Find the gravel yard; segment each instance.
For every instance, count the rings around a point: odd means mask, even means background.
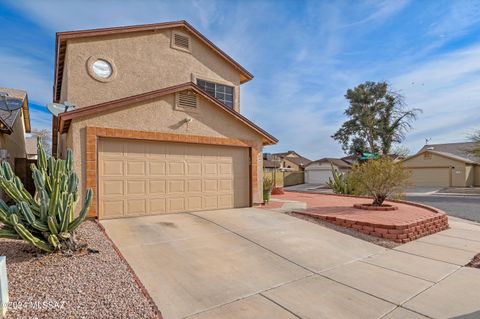
[[[21,318],[161,318],[155,306],[138,283],[126,262],[119,256],[111,242],[102,231],[98,224],[92,221],[87,221],[79,228],[78,235],[79,241],[86,241],[91,249],[99,251],[71,256],[61,254],[45,255],[25,243],[18,241],[0,239],[0,255],[7,256],[7,266],[9,285],[10,306],[7,315],[8,319]]]

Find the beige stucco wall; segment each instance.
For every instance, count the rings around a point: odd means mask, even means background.
[[[474,168],[474,186],[480,186],[480,165],[475,165]]]
[[[234,86],[235,90],[235,110],[239,111],[240,81],[240,73],[228,62],[191,34],[191,53],[172,48],[170,44],[172,30],[180,31],[181,29],[174,29],[97,37],[88,39],[78,39],[68,40],[67,44],[64,76],[61,95],[62,101],[67,100],[81,107],[95,104],[192,81],[195,77]],[[87,70],[87,60],[92,56],[105,59],[112,62],[116,70],[116,74],[112,81],[105,82],[99,81],[90,76]]]
[[[9,156],[9,162],[13,169],[14,165],[15,158],[26,158],[25,135],[25,128],[23,115],[20,111],[17,117],[12,128],[13,132],[9,135],[0,133],[0,148],[8,150]]]
[[[450,167],[451,169],[452,186],[457,187],[462,187],[466,185],[466,179],[467,181],[465,163],[459,161],[435,154],[431,154],[430,159],[423,154],[419,154],[419,155],[408,159],[402,162],[405,168],[426,167],[435,168],[446,167]]]
[[[465,185],[470,187],[473,186],[474,186],[474,181],[475,175],[474,177],[475,171],[474,173],[475,169],[473,165],[466,165],[465,168],[465,172],[466,180]]]
[[[288,168],[292,170],[293,171],[299,171],[300,169],[300,167],[296,164],[290,161],[289,161],[287,157],[286,157],[282,160],[281,164],[281,167],[286,168]]]
[[[207,100],[200,97],[197,112],[184,112],[174,108],[175,95],[171,94],[153,101],[141,103],[114,111],[99,113],[97,115],[78,119],[72,121],[68,134],[64,134],[66,146],[73,150],[74,167],[79,174],[81,185],[84,185],[86,170],[84,166],[85,160],[85,127],[88,126],[162,132],[233,138],[256,141],[259,153],[257,159],[258,166],[257,193],[252,195],[254,203],[261,202],[262,178],[262,138],[255,132]],[[193,119],[188,125],[184,122],[185,118]],[[84,187],[82,187],[82,197],[84,194]]]

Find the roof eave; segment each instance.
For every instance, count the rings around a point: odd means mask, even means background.
[[[239,113],[231,109],[216,99],[210,96],[203,91],[195,84],[190,82],[158,90],[144,93],[129,97],[115,100],[81,108],[73,111],[65,112],[59,114],[59,120],[58,131],[61,133],[67,133],[71,120],[80,117],[91,115],[97,113],[128,106],[140,102],[151,100],[170,94],[181,91],[190,89],[218,106],[224,111],[228,113],[244,123],[263,137],[262,141],[263,145],[272,145],[278,143],[278,139],[277,139]]]

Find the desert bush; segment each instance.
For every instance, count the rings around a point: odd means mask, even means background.
[[[385,157],[373,160],[369,160],[361,164],[355,164],[351,172],[351,176],[352,180],[355,185],[358,194],[368,195],[374,198],[372,205],[377,206],[381,206],[386,199],[389,198],[398,196],[403,193],[408,184],[409,172],[405,170],[401,163],[395,163],[391,158]]]
[[[3,162],[0,168],[0,186],[15,204],[8,206],[4,201],[0,199],[0,237],[14,239],[24,240],[43,251],[50,252],[67,249],[76,250],[80,248],[75,239],[75,231],[85,219],[92,200],[93,194],[91,189],[87,189],[83,207],[77,217],[74,212],[78,199],[78,177],[73,169],[72,160],[72,152],[68,149],[66,160],[56,159],[52,157],[47,158],[41,139],[38,139],[37,145],[38,149],[38,155],[37,164],[32,164],[32,173],[36,190],[34,196],[28,193],[21,181],[13,172],[8,162]]]
[[[264,176],[263,181],[263,198],[264,202],[268,202],[269,201],[273,185],[273,179],[269,176]]]
[[[345,173],[339,172],[332,164],[332,176],[326,184],[336,194],[342,194],[351,195],[356,194],[354,182],[351,177],[351,173]]]

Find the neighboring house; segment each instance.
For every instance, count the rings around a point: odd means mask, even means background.
[[[0,88],[0,102],[2,106],[0,110],[0,160],[8,160],[13,169],[14,167],[16,158],[26,158],[25,134],[31,132],[27,91],[7,88]],[[4,95],[10,100],[16,104],[21,105],[21,107],[13,111],[9,111],[5,110],[5,105]]]
[[[425,145],[418,153],[403,160],[402,164],[411,171],[410,181],[412,186],[457,187],[461,187],[480,186],[480,158],[474,156],[470,152],[476,144],[472,142],[460,143],[439,144]]]
[[[271,160],[264,160],[264,169],[270,170],[274,169],[278,169],[288,171],[303,171],[306,165],[307,165],[312,161],[300,155],[294,151],[289,151],[287,152],[279,153],[275,153],[271,154]]]
[[[332,167],[340,172],[348,172],[351,168],[354,161],[354,157],[347,157],[343,158],[323,158],[319,160],[312,162],[305,167],[305,184],[323,184],[327,183],[330,178],[332,178]]]
[[[262,202],[262,146],[277,143],[275,138],[240,114],[240,85],[254,78],[250,73],[185,21],[155,24],[57,33],[54,94],[55,103],[68,101],[77,106],[74,110],[62,113],[53,119],[53,154],[63,158],[68,147],[73,150],[74,169],[79,173],[82,197],[86,188],[92,188],[95,194],[90,216],[110,218],[250,206]]]
[[[25,139],[26,151],[26,157],[27,159],[36,160],[37,158],[37,138],[33,137],[32,137]]]

